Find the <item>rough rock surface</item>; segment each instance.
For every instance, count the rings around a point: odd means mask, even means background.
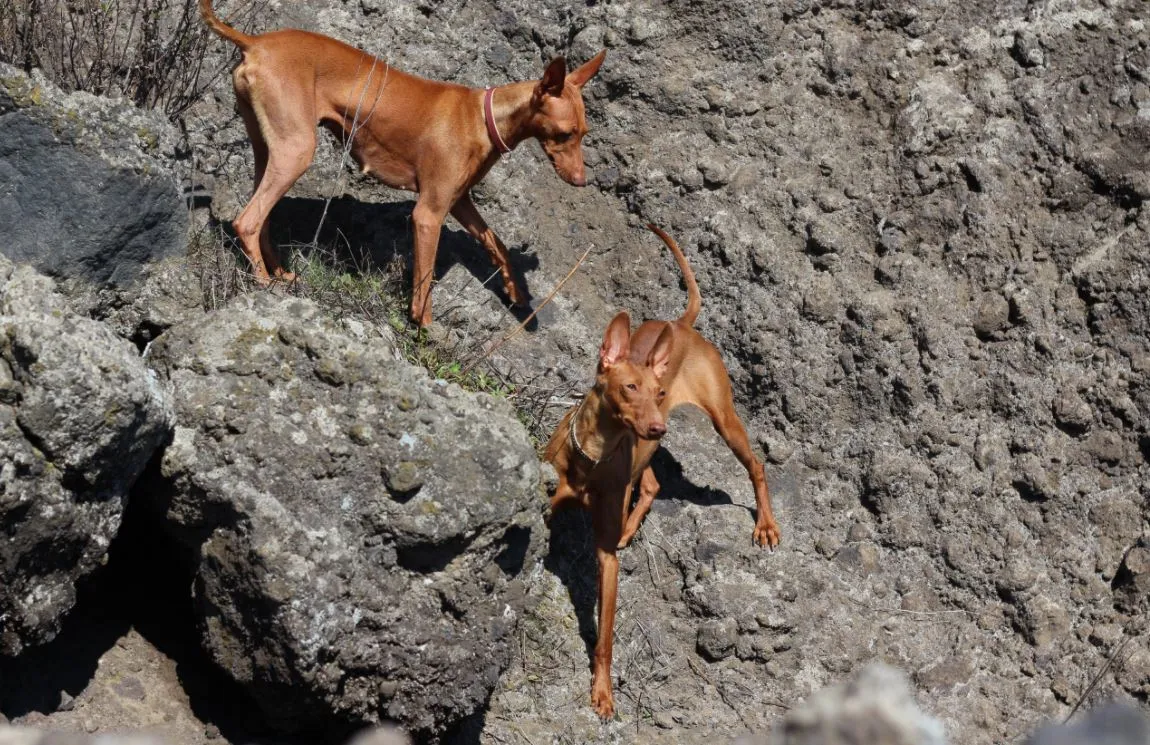
[[[65,94],[38,74],[31,76],[0,63],[0,215],[4,231],[0,252],[17,262],[27,262],[51,276],[124,286],[135,279],[146,262],[186,250],[188,213],[178,191],[174,173],[177,135],[173,127],[158,113],[144,112],[128,104],[81,93]]]
[[[723,350],[748,427],[765,453],[785,542],[773,555],[751,548],[750,485],[704,419],[678,415],[655,470],[665,490],[624,562],[616,647],[618,720],[602,726],[587,707],[587,645],[594,637],[594,569],[584,520],[557,520],[547,558],[528,589],[539,605],[523,617],[523,635],[484,715],[470,723],[481,742],[550,741],[703,742],[769,728],[784,708],[880,657],[910,672],[924,708],[946,725],[951,741],[980,745],[1015,740],[1044,720],[1065,716],[1105,668],[1087,703],[1111,696],[1145,708],[1150,697],[1150,653],[1145,618],[1150,469],[1150,217],[1145,209],[1150,98],[1150,33],[1137,0],[943,3],[707,0],[570,4],[521,0],[308,0],[279,8],[266,23],[314,28],[368,48],[409,71],[478,85],[534,76],[554,52],[581,61],[608,46],[604,70],[588,87],[590,188],[577,190],[560,183],[532,143],[497,164],[476,196],[482,213],[511,247],[537,298],[552,287],[589,242],[598,248],[533,330],[501,348],[494,364],[561,391],[587,384],[602,328],[619,307],[639,316],[674,317],[684,296],[667,251],[637,225],[654,220],[681,240],[705,295],[699,328]],[[319,161],[272,218],[277,241],[310,241],[327,195],[350,194],[332,203],[321,242],[341,236],[382,263],[410,250],[407,203],[342,170],[334,149],[322,147]],[[478,343],[516,323],[494,292],[478,283],[491,273],[481,250],[448,224],[435,306],[448,335]],[[251,184],[251,154],[227,84],[190,117],[188,131],[218,218],[232,219]]]
[[[10,655],[54,637],[61,618],[75,603],[75,583],[99,566],[118,528],[129,490],[167,434],[171,423],[170,401],[156,374],[144,364],[135,348],[98,323],[67,312],[50,279],[0,258],[0,535],[0,653]]]
[[[536,454],[507,402],[432,381],[425,372],[399,359],[391,340],[356,323],[331,321],[308,301],[255,292],[208,316],[202,322],[174,327],[150,347],[149,359],[173,384],[178,427],[161,465],[174,493],[164,507],[169,530],[197,552],[196,607],[204,647],[219,666],[253,694],[273,723],[284,729],[391,719],[419,732],[439,732],[482,707],[510,659],[517,620],[525,605],[523,580],[538,550],[543,505]]]
[[[569,5],[521,0],[372,3],[308,0],[267,25],[303,25],[364,46],[407,70],[477,85],[533,76],[554,52],[582,62],[603,45],[610,49],[602,72],[588,87],[590,188],[562,185],[532,143],[502,161],[478,190],[480,210],[516,253],[534,295],[543,297],[590,242],[598,248],[532,332],[501,348],[495,364],[563,390],[587,384],[603,327],[619,307],[638,317],[675,317],[685,297],[666,249],[637,225],[652,220],[681,240],[705,297],[698,328],[723,350],[748,427],[765,452],[784,540],[773,556],[750,548],[750,484],[704,419],[678,416],[656,471],[665,489],[636,544],[625,552],[616,647],[619,720],[600,726],[587,708],[587,643],[593,639],[594,569],[583,520],[558,521],[545,569],[531,586],[541,602],[524,623],[525,641],[479,728],[484,742],[550,739],[709,742],[719,735],[768,730],[780,709],[880,657],[910,672],[926,709],[945,723],[952,740],[980,745],[1017,738],[1045,719],[1067,713],[1112,655],[1122,651],[1091,695],[1147,703],[1150,648],[1135,602],[1150,514],[1150,216],[1145,207],[1150,137],[1150,29],[1134,0],[1020,3],[666,2]],[[406,209],[375,206],[397,198],[341,171],[331,148],[275,216],[279,240],[311,240],[323,195],[349,193],[327,217],[357,249],[407,257]],[[435,307],[449,334],[479,341],[515,323],[494,292],[477,284],[490,273],[480,250],[449,224]],[[250,186],[250,158],[239,123],[216,114],[196,145],[219,196],[212,208],[229,219]]]

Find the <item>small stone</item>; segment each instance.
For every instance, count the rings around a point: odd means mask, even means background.
[[[1029,31],[1021,31],[1016,34],[1012,51],[1013,55],[1018,62],[1025,67],[1037,67],[1045,64],[1045,56],[1043,48],[1035,35]]]
[[[1029,501],[1046,501],[1057,496],[1060,480],[1057,473],[1033,453],[1024,453],[1017,458],[1016,463],[1017,474],[1013,482],[1015,487],[1023,498]]]
[[[1070,622],[1068,613],[1057,603],[1045,595],[1037,595],[1021,603],[1019,607],[1021,625],[1028,640],[1032,645],[1040,649],[1048,648],[1063,640],[1069,632]]]
[[[1116,603],[1129,612],[1150,611],[1150,540],[1143,538],[1125,554],[1113,581]]]
[[[1063,388],[1052,402],[1052,411],[1057,422],[1065,429],[1074,434],[1085,432],[1091,425],[1093,421],[1093,412],[1091,408],[1073,388]]]
[[[730,656],[734,652],[737,639],[737,622],[732,618],[706,620],[699,626],[697,634],[697,651],[706,659],[713,662],[718,661]]]
[[[334,386],[338,386],[343,385],[346,381],[346,374],[342,365],[337,361],[333,359],[325,357],[317,361],[315,365],[315,373],[317,378],[324,382]]]
[[[768,461],[775,464],[782,464],[789,460],[795,450],[794,446],[789,443],[786,439],[780,436],[765,436],[759,440],[761,446]]]
[[[995,293],[985,293],[979,300],[976,309],[973,327],[977,335],[984,340],[988,339],[1009,327],[1010,308],[1009,303],[1002,295]]]
[[[1018,594],[1032,587],[1036,581],[1037,577],[1036,573],[1031,565],[1021,560],[1011,560],[996,579],[996,587],[1000,593],[1009,596]]]
[[[384,471],[384,483],[390,494],[394,497],[406,499],[411,497],[424,485],[417,465],[410,461],[402,461]]]
[[[877,546],[869,541],[861,541],[856,543],[850,543],[839,550],[835,556],[835,562],[843,566],[853,569],[866,576],[879,570],[880,556]]]
[[[1095,431],[1086,439],[1085,446],[1087,451],[1101,461],[1108,463],[1118,463],[1122,461],[1124,454],[1124,444],[1121,436],[1112,431]]]
[[[129,676],[124,678],[114,685],[113,689],[116,694],[124,698],[139,701],[143,701],[146,697],[146,692],[143,683],[137,678],[133,676]]]
[[[709,188],[714,189],[725,185],[730,182],[731,174],[731,170],[729,165],[715,158],[708,158],[699,162],[697,166],[699,171],[702,175],[704,184]]]

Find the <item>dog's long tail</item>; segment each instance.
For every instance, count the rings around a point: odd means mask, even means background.
[[[681,271],[688,291],[688,300],[686,309],[679,320],[692,327],[701,309],[701,295],[692,270],[685,256],[675,241],[665,232],[653,224],[648,224],[648,228],[661,238],[672,252]]]
[[[200,15],[213,32],[237,45],[241,51],[246,51],[252,42],[252,37],[235,29],[221,21],[215,13],[212,4],[212,0],[199,0]]]

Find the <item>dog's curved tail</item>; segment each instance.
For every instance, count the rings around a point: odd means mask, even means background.
[[[199,0],[199,7],[201,16],[204,21],[214,33],[230,41],[239,47],[241,51],[246,51],[252,41],[252,37],[235,29],[221,21],[215,13],[212,4],[212,0]]]
[[[692,270],[685,256],[675,241],[665,232],[653,224],[647,224],[649,229],[662,239],[662,240],[672,252],[681,271],[688,291],[688,299],[687,306],[679,321],[693,327],[701,309],[701,295]]]

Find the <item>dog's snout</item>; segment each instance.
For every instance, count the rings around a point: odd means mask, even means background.
[[[575,186],[580,187],[586,186],[587,181],[585,171],[580,171],[580,172],[573,174],[569,177],[569,183]]]
[[[661,422],[650,423],[648,427],[648,436],[653,439],[662,437],[666,433],[667,429],[665,424]]]

